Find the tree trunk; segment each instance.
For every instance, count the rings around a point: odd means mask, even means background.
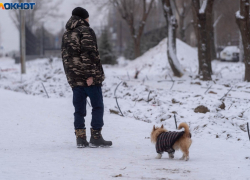
[[[240,52],[239,57],[239,61],[242,62],[244,61],[243,57],[244,53],[244,49],[242,41],[241,33],[239,30],[239,42],[240,40],[239,45]]]
[[[216,58],[215,50],[214,39],[214,31],[213,22],[214,24],[213,18],[214,20],[213,15],[213,1],[210,0],[208,3],[207,8],[206,14],[207,22],[206,28],[207,30],[207,37],[208,43],[207,41],[208,49],[209,54],[208,52],[209,60],[210,62],[208,63],[210,72],[212,73],[212,69],[211,60],[217,59]]]
[[[241,0],[240,3],[240,11],[236,13],[236,21],[239,27],[241,33],[242,41],[244,52],[243,60],[245,64],[245,76],[244,80],[248,82],[250,82],[250,44],[250,28],[249,9],[249,4],[247,1],[243,0]]]
[[[162,4],[164,16],[166,21],[166,28],[167,26],[166,31],[167,33],[166,33],[168,37],[168,29],[169,24],[168,19],[168,13],[165,8],[166,4],[166,0],[162,0]]]
[[[180,37],[183,42],[186,42],[185,33],[184,23],[185,17],[184,11],[185,13],[184,9],[183,11],[180,15],[180,19],[179,22],[180,20],[179,27],[179,31]]]
[[[207,50],[206,53],[208,57],[207,58],[208,67],[210,72],[212,73],[211,59],[211,55],[212,47],[211,49],[212,42],[211,37],[211,33],[213,30],[212,22],[212,18],[210,12],[209,12],[207,13],[206,14],[206,39],[207,43],[206,41]]]
[[[201,79],[206,81],[207,80],[211,80],[211,50],[210,52],[211,46],[210,41],[208,41],[209,35],[209,33],[207,27],[207,11],[209,10],[208,7],[209,5],[213,4],[214,0],[208,0],[208,6],[204,6],[207,8],[203,9],[204,12],[201,12],[200,9],[200,1],[198,0],[192,0],[193,11],[194,17],[194,21],[196,21],[197,25],[193,26],[197,28],[198,40],[198,48],[199,68],[199,74],[202,76]],[[202,2],[205,3],[205,2],[206,1]]]
[[[178,0],[174,0],[172,1],[175,7],[175,9],[178,15],[179,19],[179,24],[178,31],[180,39],[184,42],[186,42],[186,31],[189,25],[190,24],[185,25],[185,18],[186,18],[189,11],[191,7],[191,3],[187,5],[187,1],[183,0],[182,0],[181,5],[181,6],[177,6],[177,2],[176,1]],[[180,13],[179,7],[180,7],[181,11]]]
[[[181,77],[183,75],[180,68],[180,64],[176,64],[177,57],[176,60],[173,56],[174,53],[176,56],[176,34],[177,22],[175,18],[169,25],[167,44],[168,48],[167,49],[168,60],[172,70],[174,74],[174,76]]]
[[[193,17],[193,21],[194,31],[196,36],[197,42],[197,46],[200,47],[201,47],[200,34],[198,31],[199,27],[198,29],[198,19],[195,7],[194,6],[193,4],[192,9]],[[202,74],[201,67],[201,52],[199,48],[198,49],[198,74],[200,75]]]
[[[185,0],[182,0],[182,5],[180,14],[178,10],[179,18],[179,31],[180,37],[183,42],[186,42],[186,31],[188,28],[189,24],[186,24],[185,26],[185,18],[186,18],[191,7],[191,3],[187,5]],[[176,3],[176,0],[173,1]]]
[[[214,28],[213,26],[213,29],[210,34],[211,44],[211,58],[212,60],[217,59],[216,50],[215,43]],[[212,68],[211,71],[212,73]]]
[[[154,0],[150,0],[150,2],[149,2],[145,0],[135,1],[136,0],[131,1],[127,0],[128,1],[122,0],[109,0],[117,9],[121,16],[126,22],[129,27],[131,35],[132,39],[133,37],[134,45],[134,58],[136,58],[140,56],[141,55],[140,44],[141,37],[144,31],[145,24],[149,14],[152,8]],[[142,16],[140,20],[140,24],[139,25],[137,29],[135,23],[137,19],[137,17],[140,13],[141,14],[139,9],[138,11],[138,7],[139,5],[142,9]],[[147,8],[147,4],[149,4],[148,6]]]
[[[171,29],[171,34],[167,35],[169,36],[170,35],[173,36],[168,39],[172,39],[172,47],[174,54],[177,54],[176,40],[177,36],[177,32],[178,24],[176,18],[172,16],[171,20],[170,18],[171,24],[170,22],[171,26],[169,28],[169,32]]]
[[[168,28],[168,33],[167,46],[167,50],[168,60],[171,68],[174,74],[174,76],[181,77],[183,74],[180,63],[179,62],[176,55],[176,35],[177,21],[173,15],[172,8],[171,10],[170,0],[162,0],[164,13],[167,22]]]
[[[209,62],[211,65],[210,54],[210,45],[207,39],[208,35],[206,28],[206,23],[207,25],[206,18],[206,14],[200,14],[198,15],[199,23],[199,28],[200,40],[201,47],[198,47],[201,53],[201,66],[202,76],[202,80],[211,80],[211,72],[209,66]]]
[[[136,39],[138,38],[134,39],[134,57],[136,58],[140,56],[141,54],[140,41],[140,39]]]

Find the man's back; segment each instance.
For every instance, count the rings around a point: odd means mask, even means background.
[[[99,55],[96,38],[94,31],[90,28],[88,23],[81,18],[77,16],[72,16],[66,25],[66,31],[63,36],[62,41],[62,58],[65,72],[69,83],[72,88],[78,86],[87,86],[86,82],[89,77],[93,77],[93,85],[101,85],[104,79],[104,74]]]

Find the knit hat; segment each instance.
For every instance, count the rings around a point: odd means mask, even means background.
[[[80,7],[76,7],[72,12],[72,15],[78,16],[84,19],[87,19],[89,16],[89,14],[86,9]]]

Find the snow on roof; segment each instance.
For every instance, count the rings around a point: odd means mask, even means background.
[[[235,53],[235,51],[238,52],[239,52],[239,48],[236,46],[229,46],[225,47],[223,51],[230,51],[230,52],[234,51]]]

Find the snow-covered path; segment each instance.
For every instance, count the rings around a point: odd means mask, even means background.
[[[250,167],[250,143],[239,142],[203,136],[203,138],[193,137],[193,143],[190,150],[190,161],[187,162],[178,160],[181,156],[181,152],[176,152],[176,159],[170,160],[165,153],[162,160],[154,159],[156,154],[154,147],[148,138],[153,124],[151,124],[129,118],[122,117],[108,113],[108,107],[114,104],[114,99],[105,98],[105,125],[103,131],[103,135],[105,139],[114,141],[112,148],[101,148],[93,149],[89,148],[81,149],[76,148],[75,143],[75,137],[73,127],[73,108],[70,98],[54,99],[47,99],[39,97],[35,97],[9,91],[0,90],[0,112],[1,116],[0,137],[0,180],[9,180],[18,179],[22,180],[57,179],[89,180],[96,179],[112,179],[116,178],[127,179],[190,179],[205,180],[216,179],[223,180],[250,179],[250,175],[249,171]],[[87,123],[87,131],[89,135],[90,107],[88,107]],[[114,177],[120,174],[122,177]]]

